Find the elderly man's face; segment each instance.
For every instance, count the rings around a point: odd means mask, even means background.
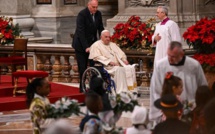
[[[93,0],[88,3],[88,8],[90,12],[90,13],[95,14],[98,8],[98,1],[97,0]]]
[[[103,44],[108,45],[110,42],[110,33],[108,32],[104,32],[101,37],[101,40],[105,43]]]
[[[182,51],[179,50],[179,48],[175,48],[172,50],[168,49],[167,55],[168,53],[168,59],[170,64],[177,64],[182,60],[183,56],[184,55]]]

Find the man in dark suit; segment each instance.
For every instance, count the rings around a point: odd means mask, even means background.
[[[78,65],[79,75],[80,80],[80,84],[79,89],[80,87],[80,92],[83,92],[81,84],[82,76],[87,67],[88,63],[89,50],[91,45],[100,38],[101,31],[105,29],[104,28],[103,25],[101,12],[97,10],[98,6],[98,0],[89,0],[88,2],[88,6],[84,9],[80,11],[77,17],[76,26],[77,26],[76,29],[73,39],[72,47],[75,49],[76,57]]]

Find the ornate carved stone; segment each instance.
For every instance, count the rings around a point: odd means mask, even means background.
[[[205,3],[205,5],[214,4],[215,4],[215,0],[207,0]]]
[[[52,79],[53,77],[52,81],[57,82],[61,81],[60,80],[61,74],[62,76],[61,70],[62,72],[62,66],[60,62],[60,56],[59,55],[55,55],[55,59],[54,63],[52,67],[53,68],[53,72]]]
[[[44,56],[41,55],[36,55],[37,59],[37,62],[36,66],[37,70],[44,70],[44,65],[42,61],[42,57]]]
[[[44,70],[45,71],[49,73],[50,75],[52,68],[52,66],[50,61],[51,55],[47,55],[43,56],[45,57]]]
[[[135,7],[139,6],[146,7],[158,6],[163,5],[169,5],[169,0],[129,0],[128,5],[130,7]]]
[[[64,76],[64,82],[68,82],[66,83],[71,82],[70,72],[71,68],[71,66],[69,62],[70,55],[69,57],[69,55],[65,55],[64,58],[64,64],[62,68],[64,72],[63,74]]]
[[[74,83],[78,83],[79,82],[79,78],[78,67],[76,58],[75,57],[74,62],[72,66],[73,75],[71,76],[72,80],[71,82]]]

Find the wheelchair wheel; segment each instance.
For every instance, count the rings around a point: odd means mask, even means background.
[[[84,92],[88,92],[90,88],[90,84],[89,86],[92,76],[97,75],[99,77],[101,77],[101,73],[94,67],[90,67],[88,68],[87,68],[83,74],[81,83],[82,85],[83,90]]]

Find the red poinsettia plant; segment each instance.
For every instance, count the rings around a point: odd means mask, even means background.
[[[202,18],[200,21],[196,22],[196,24],[188,28],[186,32],[183,34],[183,38],[185,39],[189,46],[191,46],[199,53],[211,53],[215,52],[215,19]]]
[[[130,17],[126,23],[118,23],[114,28],[114,32],[111,38],[111,40],[117,44],[122,48],[131,49],[141,50],[144,49],[148,49],[151,47],[152,41],[152,36],[154,32],[155,28],[155,25],[151,22],[155,20],[152,18],[150,19],[146,22],[142,22],[139,16],[136,16],[134,15]]]
[[[198,53],[194,55],[193,58],[199,61],[202,66],[203,70],[207,72],[207,71],[214,72],[215,72],[215,53],[207,54],[200,54]]]
[[[187,41],[188,45],[194,47],[192,48],[198,52],[192,57],[195,59],[199,61],[205,71],[215,71],[215,19],[214,19],[203,18],[194,25],[188,28],[186,32],[183,35],[184,39]]]
[[[19,26],[18,24],[14,25],[13,23],[13,19],[12,18],[4,17],[6,16],[1,16],[0,19],[0,45],[9,44],[15,43],[14,42],[15,37],[20,36],[20,35],[21,29],[20,31]]]

